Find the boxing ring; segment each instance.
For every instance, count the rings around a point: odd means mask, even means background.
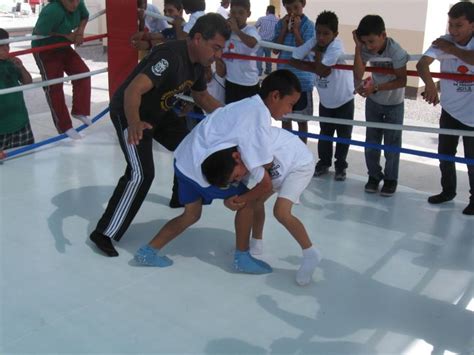
[[[203,209],[202,219],[165,248],[166,254],[175,261],[173,266],[165,269],[138,267],[133,262],[134,252],[180,211],[167,207],[171,192],[173,155],[157,144],[154,148],[156,177],[146,200],[123,239],[116,246],[120,254],[118,258],[105,258],[90,242],[88,237],[99,219],[125,165],[106,107],[102,101],[93,108],[95,124],[82,130],[83,139],[75,142],[57,135],[37,142],[37,146],[19,148],[8,152],[0,167],[1,324],[0,353],[5,354],[35,353],[118,354],[173,353],[236,354],[471,354],[474,350],[474,220],[460,212],[468,202],[468,183],[464,165],[458,164],[458,197],[442,206],[428,205],[426,198],[440,189],[437,158],[433,151],[415,143],[427,139],[410,126],[399,127],[412,145],[401,155],[399,188],[391,199],[365,193],[363,187],[367,179],[362,147],[356,145],[363,128],[356,128],[348,159],[349,167],[346,182],[335,182],[332,174],[313,179],[294,212],[304,223],[314,243],[324,255],[310,286],[300,287],[293,281],[300,257],[300,247],[272,216],[273,197],[267,204],[263,259],[272,265],[274,273],[259,276],[234,273],[232,269],[234,238],[233,214],[218,201]],[[133,12],[122,10],[117,24],[108,21],[109,58],[122,49],[127,52],[130,47],[114,29],[119,25],[126,35],[125,14]],[[103,95],[97,88],[116,88],[119,80],[114,73],[125,64],[108,61],[109,81],[102,71],[92,77],[93,97]],[[114,17],[119,6],[130,6],[131,1],[108,0],[107,17]],[[309,148],[316,154],[317,125],[310,126]],[[136,52],[130,49],[131,56],[120,54],[120,60],[136,63]],[[423,129],[435,140],[438,130]],[[355,124],[364,125],[363,117],[356,117]],[[116,34],[117,49],[109,33]],[[317,118],[295,116],[299,119],[313,120]],[[424,158],[417,158],[420,152],[427,153]],[[30,88],[40,96],[40,89]]]

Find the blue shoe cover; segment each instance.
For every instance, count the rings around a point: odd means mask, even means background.
[[[173,261],[169,258],[165,256],[161,256],[157,254],[158,249],[155,249],[148,245],[146,245],[139,248],[135,254],[134,259],[138,264],[146,266],[163,267],[167,267],[172,265]]]
[[[244,251],[246,252],[236,250],[234,256],[234,269],[239,272],[253,274],[262,274],[271,273],[272,269],[270,265],[261,260],[255,258],[250,255],[249,251]]]

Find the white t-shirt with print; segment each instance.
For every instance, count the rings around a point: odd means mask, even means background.
[[[441,79],[441,93],[440,102],[443,109],[456,119],[468,126],[474,127],[474,81],[461,81]],[[432,45],[423,55],[439,60],[441,65],[441,72],[446,73],[452,73],[474,75],[474,65],[470,65],[458,58],[443,59],[439,57],[446,56],[446,53]],[[459,48],[470,51],[474,51],[474,37],[468,42],[466,46],[461,46],[455,42],[449,34],[441,37],[455,44]]]
[[[248,169],[252,171],[252,178],[259,183],[264,175],[263,165],[272,162],[270,126],[271,128],[271,114],[259,95],[255,95],[249,98],[230,104],[218,109],[204,119],[187,135],[174,152],[177,168],[185,175],[203,187],[210,187],[201,170],[201,165],[207,157],[217,151],[237,146],[243,162]]]
[[[314,161],[314,156],[307,146],[303,143],[299,137],[292,133],[278,127],[271,127],[270,131],[271,139],[271,144],[270,149],[274,159],[273,160],[272,166],[269,171],[272,181],[273,190],[277,191],[282,184],[289,173],[296,170],[301,167],[311,163]],[[251,169],[250,173],[254,173]]]
[[[321,77],[316,75],[315,85],[318,91],[320,98],[320,102],[324,107],[332,109],[337,108],[343,105],[354,98],[354,85],[353,72],[348,70],[342,70],[332,69],[330,75],[326,77]],[[321,63],[326,66],[331,67],[337,64],[347,64],[343,57],[345,53],[342,41],[336,37],[328,46],[323,54]],[[307,58],[314,61],[314,55],[312,51],[317,42],[315,36],[301,46],[296,48],[293,54],[293,59],[304,60]]]
[[[189,21],[185,24],[183,28],[183,32],[189,33],[195,24],[197,20],[201,17],[205,15],[205,12],[203,11],[196,11],[190,15]]]
[[[259,78],[257,65],[255,60],[224,59],[227,70],[227,81],[244,86],[254,86],[259,82]],[[245,45],[236,35],[232,35],[231,39],[226,42],[225,52],[245,55],[256,56],[259,46],[258,44],[251,48]],[[247,25],[247,26],[241,30],[246,34],[253,37],[259,42],[261,38],[256,27]]]

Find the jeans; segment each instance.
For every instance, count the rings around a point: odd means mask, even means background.
[[[455,163],[447,161],[440,160],[441,179],[442,193],[448,195],[455,195],[457,185]],[[445,154],[451,156],[455,156],[459,140],[459,136],[447,135],[439,134],[438,153],[441,154]],[[440,121],[440,128],[445,129],[452,129],[474,131],[474,127],[467,126],[457,120],[444,110],[442,110]],[[465,158],[474,159],[474,137],[463,137],[463,141],[465,154]],[[470,201],[474,203],[474,165],[467,165],[470,188]]]
[[[398,180],[399,163],[400,153],[384,151],[385,163],[385,167],[383,171],[380,164],[381,150],[372,148],[365,148],[365,158],[369,176],[379,180]],[[404,103],[393,105],[380,105],[367,97],[365,110],[366,114],[366,121],[370,122],[399,124],[403,124],[404,112]],[[382,139],[385,146],[401,147],[402,137],[402,132],[398,130],[394,130],[378,128],[372,128],[368,127],[366,131],[366,143],[382,144]]]
[[[322,117],[326,117],[339,118],[353,120],[354,116],[354,98],[339,107],[331,109],[324,107],[321,103],[319,106],[319,115]],[[352,125],[345,125],[320,122],[320,134],[326,136],[333,137],[335,132],[337,132],[337,138],[343,138],[350,139],[352,132]],[[333,142],[324,140],[319,140],[318,143],[319,166],[323,166],[330,167],[331,165],[333,150]],[[345,169],[349,166],[346,160],[348,154],[349,146],[348,144],[336,143],[335,158],[335,170],[341,170]]]
[[[262,57],[270,58],[271,56],[271,49],[269,48],[260,47],[257,52],[257,56]],[[269,62],[265,62],[265,74],[267,74],[271,73],[272,69],[272,63]],[[263,72],[262,63],[264,62],[258,61],[257,62],[257,66],[259,74],[259,76],[261,76]]]

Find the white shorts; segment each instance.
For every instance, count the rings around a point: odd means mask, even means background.
[[[305,165],[301,166],[296,169],[292,171],[281,181],[273,181],[273,191],[275,191],[279,197],[287,199],[291,201],[295,204],[298,204],[300,200],[299,199],[301,195],[311,181],[314,173],[315,165],[314,159],[312,162]]]

